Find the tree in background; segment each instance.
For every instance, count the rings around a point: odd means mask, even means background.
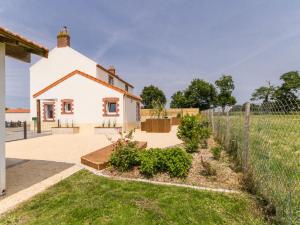
[[[159,89],[159,88],[152,85],[148,86],[146,86],[144,87],[140,96],[142,99],[142,103],[146,109],[152,109],[153,107],[153,102],[157,102],[158,100],[161,104],[165,105],[166,103],[166,99],[165,95],[162,90]]]
[[[287,101],[294,102],[292,101],[297,101],[299,97],[300,85],[300,77],[298,71],[291,71],[282,75],[279,79],[283,81],[282,85],[277,88],[276,89],[274,95],[274,96],[276,100]]]
[[[273,99],[275,91],[275,87],[269,83],[271,82],[269,80],[268,82],[268,86],[262,86],[255,90],[252,95],[251,101],[262,100],[264,104],[270,102],[271,99]]]
[[[171,108],[184,108],[188,107],[187,102],[184,91],[178,91],[174,93],[171,97],[170,109]]]
[[[219,79],[215,81],[215,85],[216,85],[218,89],[217,102],[216,100],[217,105],[222,107],[222,112],[224,113],[226,105],[227,106],[231,106],[235,104],[236,102],[236,100],[234,96],[232,96],[232,93],[235,87],[234,84],[234,82],[231,75],[224,75],[219,78]]]
[[[210,83],[200,79],[194,79],[185,91],[184,95],[185,95],[187,103],[187,106],[191,108],[199,108],[200,110],[204,110],[208,109],[215,103],[216,97],[217,96],[215,87],[211,84]]]

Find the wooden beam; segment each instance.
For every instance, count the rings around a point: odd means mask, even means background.
[[[19,46],[15,46],[8,44],[6,44],[6,52],[5,50],[6,55],[22,61],[25,62],[30,63],[31,61],[31,57],[30,52],[26,51],[27,50],[23,47]]]

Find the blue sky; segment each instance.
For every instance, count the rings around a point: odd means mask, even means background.
[[[247,102],[253,90],[269,81],[274,84],[278,84],[280,74],[292,70],[300,70],[300,0],[170,0],[152,1],[132,0],[127,1],[121,0],[71,0],[1,0],[0,9],[0,25],[38,42],[51,49],[56,45],[56,34],[63,25],[67,25],[71,34],[71,47],[90,57],[104,66],[115,65],[117,71],[122,77],[135,85],[135,93],[139,94],[142,88],[146,85],[154,84],[163,90],[169,98],[176,91],[186,88],[193,78],[199,78],[214,82],[221,74],[232,74],[236,85],[235,94],[239,103]],[[29,107],[29,65],[7,58],[7,84],[6,89],[8,107]],[[39,58],[33,57],[33,63]]]

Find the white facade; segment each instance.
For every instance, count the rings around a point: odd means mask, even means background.
[[[108,125],[121,127],[125,130],[139,126],[137,107],[139,104],[139,98],[131,94],[133,90],[132,86],[128,86],[126,82],[121,81],[117,76],[113,76],[114,81],[113,86],[108,84],[108,77],[113,75],[108,73],[106,69],[101,69],[96,62],[83,55],[70,47],[57,47],[49,52],[48,59],[41,59],[30,68],[30,96],[31,94],[30,107],[31,117],[37,117],[36,103],[38,99],[40,100],[42,129],[48,129],[54,126],[58,126],[58,120],[62,126],[71,125],[80,126],[80,132],[94,132],[94,127],[103,125],[108,126]],[[105,115],[104,111],[107,106],[103,104],[109,104],[106,99],[113,99],[118,104],[116,115]],[[47,104],[54,104],[54,121],[45,121],[45,108],[47,112]],[[64,113],[62,107],[64,100],[68,100],[72,102],[72,113]],[[128,88],[128,93],[126,90],[126,85]],[[70,72],[71,76],[67,77]],[[80,72],[74,72],[75,70]]]

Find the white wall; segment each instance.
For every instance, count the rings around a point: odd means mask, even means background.
[[[5,114],[5,45],[4,43],[0,43],[0,195],[5,193],[4,192],[6,184],[6,172],[5,153],[5,128],[4,124]]]
[[[88,74],[92,76],[96,76],[96,67],[97,63],[73,49],[69,47],[57,48],[57,47],[49,52],[48,58],[44,58],[40,59],[37,63],[30,67],[30,92],[31,100],[30,104],[31,108],[35,108],[36,103],[33,99],[32,96],[37,92],[71,72],[77,69]],[[31,109],[31,117],[36,117],[36,111]]]
[[[55,120],[59,119],[64,124],[67,120],[70,124],[72,121],[76,124],[85,124],[91,123],[101,125],[103,121],[108,122],[110,119],[111,125],[115,119],[117,124],[122,125],[123,123],[123,94],[102,85],[94,81],[88,79],[80,75],[75,75],[61,83],[39,96],[37,98],[42,100],[41,103],[41,108],[43,105],[43,100],[47,101],[47,99],[55,99],[56,106],[55,115]],[[118,117],[103,117],[103,105],[102,99],[106,97],[115,97],[119,98],[119,109],[120,109]],[[61,99],[72,99],[74,106],[74,114],[68,115],[70,114],[64,115],[61,114]],[[34,112],[36,106],[34,104]]]
[[[5,116],[5,121],[11,121],[15,122],[20,121],[24,122],[22,121],[30,122],[31,120],[30,113],[7,113],[6,111]]]
[[[125,119],[125,123],[127,127],[125,128],[132,129],[130,128],[135,127],[139,126],[139,121],[137,121],[136,107],[137,101],[125,96],[124,99],[124,103],[125,113],[124,117]]]

